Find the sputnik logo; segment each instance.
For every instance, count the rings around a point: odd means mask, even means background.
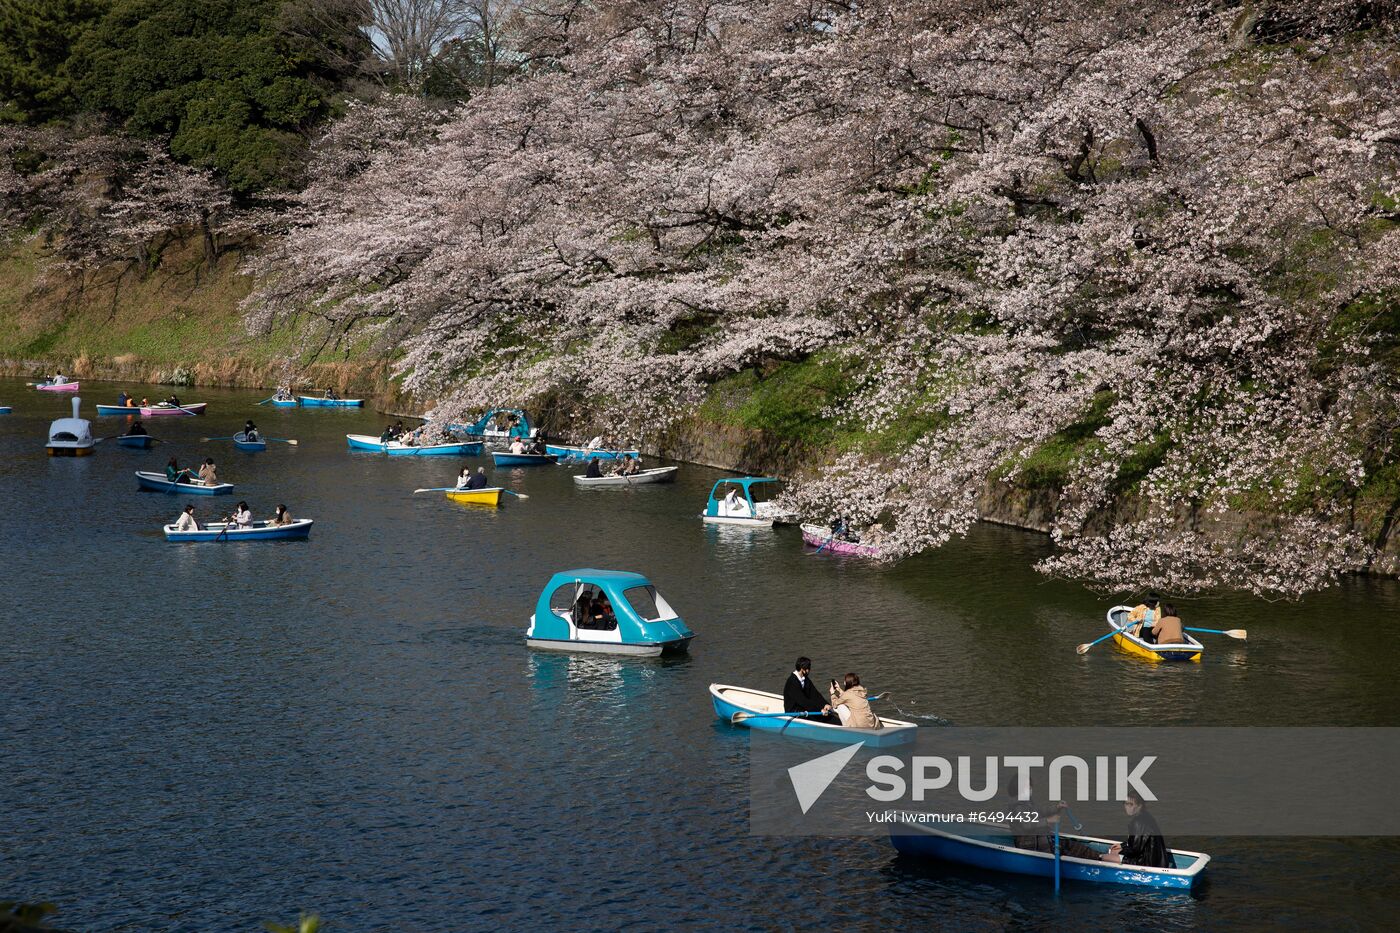
[[[830,753],[789,768],[788,773],[803,814],[808,812],[862,746],[862,743],[856,743]]]

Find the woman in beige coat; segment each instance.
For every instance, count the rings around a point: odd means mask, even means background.
[[[833,709],[844,704],[849,713],[842,724],[848,727],[877,729],[882,727],[880,720],[872,711],[868,701],[866,688],[860,685],[860,679],[856,673],[847,673],[844,678],[844,689],[838,686],[835,680],[831,682],[830,697]]]

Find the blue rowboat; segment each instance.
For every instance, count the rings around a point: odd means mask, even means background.
[[[380,452],[393,456],[466,456],[481,455],[484,446],[482,442],[459,442],[412,446],[395,441],[383,443],[376,437],[368,435],[348,435],[346,437],[350,450],[356,450]]]
[[[566,458],[580,460],[606,460],[630,458],[640,458],[640,452],[636,449],[606,449],[564,445],[546,444],[546,452],[561,458]]]
[[[363,407],[363,399],[331,399],[306,396],[297,396],[298,400],[303,407]]]
[[[918,726],[914,723],[881,717],[882,729],[870,729],[850,727],[814,721],[801,717],[764,715],[784,712],[784,698],[779,694],[722,684],[711,684],[709,689],[716,716],[738,726],[777,732],[788,737],[850,745],[859,742],[869,747],[883,748],[906,745],[915,741]]]
[[[226,541],[252,541],[308,539],[313,519],[299,519],[284,525],[278,525],[265,521],[255,522],[248,526],[241,527],[230,523],[210,523],[195,531],[179,531],[174,523],[163,527],[167,541],[221,542]]]
[[[141,412],[140,406],[133,406],[111,405],[98,404],[96,407],[98,416],[140,416]]]
[[[991,831],[976,835],[957,835],[922,824],[899,822],[891,826],[890,839],[895,849],[904,854],[923,856],[994,871],[1035,876],[1050,879],[1055,875],[1055,858],[1052,852],[1033,851],[1016,847],[1011,833]],[[1189,890],[1211,859],[1207,854],[1173,849],[1171,853],[1175,863],[1174,868],[1153,868],[1096,861],[1061,855],[1060,874],[1063,880],[1129,885],[1170,889]],[[1061,838],[1076,840],[1105,853],[1115,841],[1083,836],[1062,834]]]
[[[261,439],[249,441],[244,433],[240,432],[233,437],[234,444],[237,449],[254,452],[267,450],[267,442]]]
[[[558,458],[553,454],[520,454],[506,453],[493,451],[492,455],[495,466],[518,466],[547,465],[556,463]]]
[[[229,483],[220,483],[209,487],[197,482],[171,483],[162,472],[136,471],[136,476],[141,488],[159,491],[189,495],[211,495],[230,494],[235,486]]]
[[[578,569],[555,573],[540,594],[526,634],[526,645],[547,650],[655,657],[663,654],[685,652],[694,635],[647,578],[637,573],[590,569]],[[596,619],[583,609],[596,599],[606,600],[612,611]]]
[[[12,410],[11,406],[0,406],[0,415],[6,415],[11,414]]]
[[[116,440],[117,444],[124,447],[144,449],[149,448],[153,445],[154,439],[148,435],[128,435],[117,436]]]
[[[274,398],[267,403],[276,408],[290,408],[297,407],[299,403],[296,399],[280,399]]]

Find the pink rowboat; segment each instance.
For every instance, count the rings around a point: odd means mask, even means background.
[[[61,392],[75,392],[79,390],[79,381],[70,382],[55,384],[50,383],[44,384],[36,384],[35,388],[40,391]]]
[[[185,404],[179,407],[172,406],[167,403],[162,403],[154,406],[144,407],[140,409],[142,417],[194,415],[202,415],[208,403],[201,403]]]
[[[831,528],[812,524],[802,524],[800,528],[804,542],[825,551],[864,557],[879,557],[879,549],[878,545],[847,541],[832,537]]]

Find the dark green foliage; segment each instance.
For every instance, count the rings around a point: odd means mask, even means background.
[[[308,129],[331,111],[334,95],[357,51],[365,46],[352,6],[336,7],[340,14],[317,18],[318,36],[288,29],[302,0],[0,0],[0,112],[0,119],[31,123],[96,111],[112,118],[137,135],[169,138],[172,153],[182,161],[218,172],[233,191],[241,195],[293,185],[299,172]]]
[[[76,96],[68,63],[73,44],[109,7],[109,0],[0,0],[0,122],[40,122],[73,113]]]

